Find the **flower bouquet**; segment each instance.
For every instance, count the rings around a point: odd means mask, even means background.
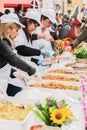
[[[38,103],[36,105],[36,109],[34,110],[33,111],[38,118],[42,121],[43,121],[45,125],[55,127],[55,130],[56,130],[56,127],[60,129],[62,125],[63,124],[67,124],[71,122],[72,122],[74,116],[73,113],[69,108],[69,104],[68,104],[63,100],[58,101],[53,97],[49,97],[48,99],[47,97],[44,104]]]

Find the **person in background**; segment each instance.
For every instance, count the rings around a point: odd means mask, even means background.
[[[4,14],[8,14],[12,12],[8,9],[5,9]]]
[[[72,27],[69,35],[70,39],[71,37],[74,41],[80,34],[81,22],[80,14],[81,15],[79,12],[79,6],[76,6],[73,13],[71,17],[72,18],[71,25],[72,23]]]
[[[85,28],[87,25],[87,15],[84,15],[81,20],[82,24],[81,25],[81,30],[80,28],[81,32],[85,29]]]
[[[23,14],[21,15],[25,16],[28,11],[28,9],[27,8],[23,8]]]
[[[59,25],[63,24],[62,23],[63,15],[62,13],[57,13],[56,16],[56,20]]]
[[[62,26],[60,30],[59,31],[59,37],[58,35],[59,39],[63,40],[64,38],[68,37],[69,32],[70,32],[72,24],[71,26],[71,17],[70,19],[69,15],[65,14],[63,17],[62,22]]]
[[[59,38],[59,30],[61,29],[62,25],[62,14],[56,13],[56,19],[57,23],[54,23],[52,27],[52,28],[54,31],[55,32],[51,33],[54,39],[54,40],[58,40]]]
[[[85,24],[80,35],[78,35],[80,36],[76,38],[70,45],[65,48],[65,51],[70,51],[80,44],[82,41],[86,41],[87,39],[87,14],[85,17],[84,15],[84,20]]]
[[[71,10],[69,10],[71,9],[67,10],[67,15],[71,16]]]
[[[19,33],[18,31],[19,31],[21,27],[23,27],[25,26],[21,24],[16,14],[11,15],[11,18],[9,13],[7,16],[6,14],[0,17],[0,79],[2,79],[7,80],[9,76],[11,68],[11,66],[15,67],[24,71],[27,72],[28,75],[30,76],[34,74],[35,74],[36,70],[35,68],[28,64],[26,62],[19,58],[19,57],[14,51],[14,45],[13,41]],[[13,88],[9,87],[9,85],[8,83],[7,93],[9,96],[9,93],[13,95],[15,94],[15,90]],[[18,90],[16,91],[19,91],[21,90],[21,88]]]
[[[19,18],[22,18],[23,17],[22,13],[23,15],[23,8],[24,8],[22,4],[17,4],[19,5],[15,8],[15,12],[13,13],[16,13]]]

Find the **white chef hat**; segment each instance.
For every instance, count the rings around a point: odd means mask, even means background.
[[[41,25],[40,18],[40,13],[36,11],[33,11],[33,10],[29,12],[23,17],[28,18],[34,20],[40,25]]]
[[[56,12],[52,9],[48,9],[44,10],[41,14],[41,15],[45,16],[53,23],[57,23],[56,18]]]
[[[19,20],[18,16],[14,13],[8,13],[10,14],[5,14],[0,17],[0,22],[2,23],[6,23],[13,22],[17,24],[23,28],[25,27]]]

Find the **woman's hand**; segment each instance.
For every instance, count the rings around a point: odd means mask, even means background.
[[[50,36],[44,35],[44,39],[47,41],[54,42],[54,38],[53,40],[52,36]]]
[[[45,39],[47,41],[54,42],[54,40],[52,36],[48,36],[44,34],[38,34],[37,37],[37,39]]]

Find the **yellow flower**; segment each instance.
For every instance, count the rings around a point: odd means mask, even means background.
[[[45,124],[49,124],[51,126],[62,126],[62,124],[66,124],[71,123],[72,120],[73,122],[72,117],[73,116],[74,116],[72,112],[69,108],[69,106],[65,100],[56,101],[58,100],[53,97],[49,97],[47,98],[46,99],[45,104],[36,105],[36,106],[38,110],[33,110],[33,111],[36,115],[36,116],[42,120]]]
[[[73,114],[68,108],[64,108],[66,109],[66,116],[67,118],[71,118],[73,115]]]
[[[65,109],[63,112],[63,109],[56,109],[49,115],[51,116],[50,121],[51,119],[54,123],[58,124],[62,124],[63,122],[66,118]]]
[[[67,118],[71,118],[73,116],[73,112],[72,114],[71,110],[67,109],[69,108],[64,107],[60,109],[65,113],[66,117]]]
[[[53,108],[53,107],[51,107],[50,106],[49,111],[51,114],[54,109]]]

